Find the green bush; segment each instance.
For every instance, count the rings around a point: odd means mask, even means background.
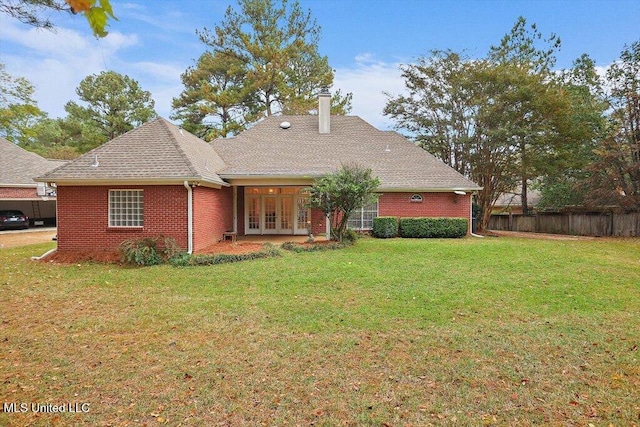
[[[119,249],[121,254],[121,261],[127,263],[142,266],[147,266],[160,264],[175,256],[180,250],[174,238],[166,237],[161,235],[154,237],[149,237],[138,239],[128,239],[122,242]]]
[[[298,253],[305,252],[312,252],[328,250],[341,249],[353,245],[353,241],[346,241],[341,242],[331,241],[324,243],[302,244],[297,243],[293,242],[286,242],[281,245],[282,249]]]
[[[350,229],[347,229],[343,231],[342,238],[342,243],[352,244],[356,242],[360,237],[358,233],[354,230]]]
[[[258,259],[263,258],[280,256],[281,254],[279,250],[273,245],[266,242],[260,251],[241,254],[207,254],[191,255],[184,253],[173,257],[169,261],[172,265],[180,267],[194,266],[213,265]]]
[[[372,233],[374,237],[381,238],[393,238],[398,236],[398,229],[399,229],[397,217],[377,217],[373,219],[373,228]]]
[[[467,234],[468,228],[468,220],[465,218],[431,218],[424,217],[420,218],[400,218],[399,223],[399,236],[409,238],[456,238],[463,237]]]

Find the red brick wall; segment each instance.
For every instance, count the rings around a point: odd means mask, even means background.
[[[29,198],[34,198],[38,197],[36,188],[30,188],[8,187],[0,187],[0,199],[6,199]]]
[[[470,215],[470,211],[471,195],[457,195],[452,192],[445,192],[443,193],[385,193],[380,195],[379,200],[379,216],[414,217],[456,217],[469,219]],[[411,202],[410,199],[413,194],[420,194],[423,198],[423,202]]]
[[[233,192],[231,187],[224,187],[220,189],[216,189],[204,187],[195,187],[193,191],[194,203],[194,252],[201,250],[221,240],[224,232],[233,229]]]
[[[107,187],[59,186],[57,190],[58,212],[58,251],[116,250],[122,241],[129,238],[153,237],[161,234],[175,239],[178,245],[183,249],[187,249],[187,190],[181,186],[119,186]],[[108,223],[108,194],[110,189],[144,189],[144,226],[140,228],[109,228]]]
[[[311,223],[312,221],[311,227],[313,235],[325,234],[326,230],[326,218],[323,212],[319,209],[311,209]]]

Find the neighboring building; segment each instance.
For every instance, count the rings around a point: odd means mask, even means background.
[[[522,204],[521,187],[512,192],[504,193],[499,196],[492,210],[492,215],[523,214]],[[534,209],[539,202],[541,197],[539,191],[529,189],[527,195],[527,205],[530,212],[532,213]]]
[[[55,225],[56,217],[56,196],[55,189],[47,186],[43,183],[36,183],[33,178],[44,174],[66,163],[66,161],[54,160],[48,160],[34,153],[25,150],[4,138],[0,138],[0,210],[20,210],[30,218],[31,225]]]
[[[160,118],[118,137],[54,171],[39,177],[38,182],[55,183],[58,194],[58,249],[63,252],[97,248],[114,249],[125,239],[161,235],[175,238],[180,247],[196,252],[220,240],[226,231],[234,231],[241,235],[265,234],[306,235],[310,229],[315,234],[325,233],[329,225],[321,212],[305,208],[306,190],[319,177],[337,170],[343,163],[356,162],[371,169],[381,181],[379,201],[352,216],[350,226],[370,230],[374,216],[418,216],[470,218],[472,192],[477,191],[478,186],[397,133],[377,130],[358,117],[329,116],[329,95],[321,94],[318,116],[270,116],[236,137],[218,140],[210,144]]]

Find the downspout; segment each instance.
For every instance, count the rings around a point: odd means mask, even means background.
[[[187,190],[188,196],[188,201],[187,199],[188,205],[188,254],[193,254],[193,207],[192,188],[186,180],[184,182],[184,186]]]
[[[473,233],[473,194],[470,193],[470,217],[469,215],[470,221],[470,235],[474,237],[484,238],[484,236]]]

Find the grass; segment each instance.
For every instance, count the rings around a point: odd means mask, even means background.
[[[284,251],[282,257],[206,267],[180,268],[169,266],[129,268],[97,264],[61,265],[35,263],[27,258],[44,252],[50,245],[0,250],[0,288],[3,297],[0,313],[0,395],[5,403],[89,403],[88,413],[0,413],[0,425],[324,425],[616,425],[639,425],[640,421],[640,239],[557,241],[499,238],[447,240],[364,239],[342,250],[297,254]]]

